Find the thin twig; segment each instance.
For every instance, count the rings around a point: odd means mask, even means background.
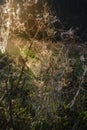
[[[23,63],[20,74],[18,79],[17,86],[18,87],[23,74],[24,70],[26,66],[26,62],[28,61],[28,55],[31,48],[33,44],[33,41],[31,39],[30,44],[28,48],[28,51],[26,55],[25,60]],[[37,32],[35,34],[33,39],[35,39],[40,31],[41,29],[42,28],[38,28]]]
[[[72,102],[68,104],[68,107],[71,109],[74,105],[79,94],[81,90],[83,90],[82,86],[84,81],[84,78],[86,74],[87,70],[85,69],[81,79],[81,82],[79,83],[79,87],[72,101],[70,101]]]

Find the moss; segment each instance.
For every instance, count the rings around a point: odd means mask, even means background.
[[[36,54],[34,50],[29,50],[28,55],[29,57],[34,58],[35,58]]]
[[[28,57],[33,59],[34,58],[36,57],[36,53],[35,50],[31,49],[30,50],[26,47],[22,47],[20,53],[23,57],[29,56]]]

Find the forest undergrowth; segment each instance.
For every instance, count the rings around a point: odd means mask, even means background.
[[[55,41],[55,37],[58,33],[55,27],[55,23],[57,22],[61,23],[54,14],[48,6],[47,3],[41,6],[38,10],[34,10],[34,2],[20,0],[18,1],[7,1],[7,2],[2,9],[4,14],[0,18],[2,18],[0,24],[1,28],[0,37],[0,50],[1,48],[0,57],[0,130],[87,130],[87,69],[87,47],[85,43],[81,44],[77,41],[76,36],[74,32],[75,30],[71,29],[68,31],[64,31],[63,28],[61,34],[59,29],[61,41]]]

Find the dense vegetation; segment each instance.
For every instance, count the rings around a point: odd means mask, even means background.
[[[69,31],[64,30],[63,26],[60,28],[56,28],[56,25],[62,25],[61,21],[57,18],[55,13],[51,11],[54,11],[47,5],[49,4],[42,1],[38,1],[22,0],[16,0],[12,1],[7,0],[5,4],[0,7],[1,12],[0,17],[0,50],[1,48],[0,57],[0,130],[87,130],[87,68],[87,47],[85,43],[79,43],[79,40],[75,34],[75,30],[71,28]],[[57,34],[61,41],[55,40]]]

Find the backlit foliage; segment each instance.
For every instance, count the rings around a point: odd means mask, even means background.
[[[1,41],[1,48],[2,52],[4,52],[8,42],[8,39],[11,38],[11,37],[14,33],[15,35],[24,37],[28,39],[35,38],[42,39],[46,39],[53,38],[56,33],[56,31],[54,27],[54,23],[57,22],[57,19],[54,13],[53,15],[50,9],[47,4],[47,3],[42,2],[41,8],[39,5],[39,1],[36,1],[26,0],[26,3],[24,0],[18,1],[14,0],[6,0],[6,3],[0,8],[2,8],[1,19],[2,20],[1,27],[1,39],[4,41]]]
[[[86,87],[87,81],[86,76],[87,78],[87,66],[86,55],[81,49],[80,52],[78,47],[76,51],[72,41],[72,39],[68,46],[63,43],[67,44],[67,39],[64,43],[60,42],[55,43],[53,40],[56,33],[56,29],[55,28],[54,23],[58,22],[58,20],[46,2],[38,0],[6,0],[6,2],[0,9],[2,12],[0,15],[1,16],[0,27],[0,48],[3,53],[0,53],[0,130],[86,130],[87,128],[87,94]],[[15,56],[12,55],[12,49],[13,44],[11,46],[11,54],[4,53],[6,48],[7,44],[11,43],[15,43],[17,47]],[[65,31],[64,35],[67,34]]]

